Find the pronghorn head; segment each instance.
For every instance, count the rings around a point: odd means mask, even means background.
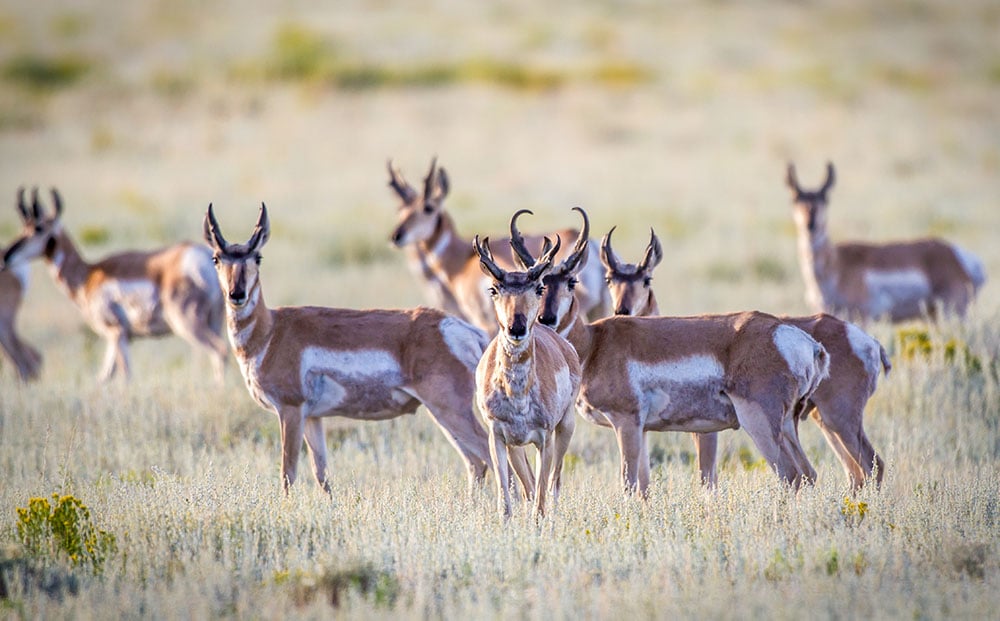
[[[826,179],[819,189],[811,191],[803,190],[799,185],[793,163],[788,164],[786,182],[793,195],[794,216],[800,227],[803,226],[811,233],[826,229],[826,210],[828,203],[828,193],[835,183],[835,170],[833,164],[828,161],[827,166]]]
[[[3,257],[3,266],[12,268],[40,256],[51,257],[55,249],[55,236],[62,231],[61,218],[63,207],[61,197],[55,188],[51,189],[53,213],[48,215],[40,203],[38,187],[32,188],[32,203],[29,209],[25,201],[25,188],[19,187],[17,194],[17,209],[23,223],[22,234],[10,244]]]
[[[511,219],[511,244],[515,251],[515,260],[524,271],[506,271],[498,266],[493,257],[487,237],[481,243],[477,234],[472,245],[479,256],[481,269],[493,282],[489,292],[493,300],[497,321],[500,328],[500,335],[507,340],[518,343],[530,337],[532,328],[539,315],[544,288],[542,279],[552,268],[552,264],[562,242],[557,235],[555,245],[546,237],[542,254],[536,262],[523,247],[523,239],[517,229],[516,220],[520,215],[533,213],[523,209],[516,212]]]
[[[638,264],[624,263],[620,262],[611,245],[611,238],[615,226],[603,238],[600,250],[601,261],[606,270],[606,278],[615,315],[625,315],[640,316],[646,314],[650,298],[649,292],[651,285],[653,271],[663,258],[663,251],[655,232],[651,229],[651,236],[642,259]]]
[[[242,244],[229,244],[223,237],[211,203],[208,208],[204,222],[205,239],[214,251],[213,258],[220,284],[224,292],[227,304],[237,308],[245,306],[259,285],[259,266],[262,258],[260,251],[269,238],[269,222],[266,207],[262,202],[257,222],[248,241]]]
[[[438,227],[443,209],[443,202],[449,192],[449,181],[445,169],[437,166],[435,157],[431,163],[430,169],[424,180],[423,195],[417,193],[394,167],[390,159],[387,165],[390,178],[389,185],[402,200],[398,210],[397,224],[391,236],[392,243],[398,247],[402,247],[429,239]]]
[[[543,280],[545,288],[542,304],[542,312],[539,320],[542,324],[555,329],[568,314],[576,302],[574,292],[577,281],[576,276],[586,264],[588,255],[587,249],[589,240],[589,219],[585,211],[578,206],[572,209],[578,211],[583,219],[583,225],[570,255],[550,270]],[[512,235],[512,246],[519,261],[531,260],[531,255],[527,251],[523,243]]]

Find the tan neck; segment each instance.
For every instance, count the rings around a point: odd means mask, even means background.
[[[51,253],[46,252],[46,259],[49,264],[52,275],[65,289],[69,296],[78,304],[82,304],[85,288],[88,278],[93,270],[93,266],[84,260],[68,233],[61,231],[54,236],[55,244]]]
[[[588,323],[580,316],[577,300],[574,298],[567,313],[557,327],[556,331],[572,345],[577,353],[582,364],[590,354],[592,342],[592,330]]]
[[[807,290],[807,299],[815,308],[820,309],[825,306],[824,301],[832,297],[837,281],[838,266],[835,248],[830,241],[825,228],[817,227],[816,231],[810,232],[805,225],[800,225],[798,235],[798,247],[800,268]]]
[[[466,269],[473,254],[471,241],[463,238],[458,234],[453,220],[448,213],[441,213],[438,226],[430,238],[420,243],[420,248],[424,253],[428,265],[443,279],[450,282],[460,275]]]
[[[242,307],[235,307],[227,303],[226,307],[227,325],[230,340],[235,356],[242,361],[253,358],[265,352],[270,341],[273,328],[273,319],[272,312],[267,307],[263,298],[260,282],[257,281],[249,295],[247,303]]]

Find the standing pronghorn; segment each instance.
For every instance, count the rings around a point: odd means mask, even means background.
[[[13,270],[37,257],[44,256],[53,277],[82,312],[85,320],[108,344],[99,380],[107,381],[120,369],[127,379],[130,374],[128,345],[132,338],[176,334],[193,345],[209,351],[217,380],[222,381],[227,347],[221,333],[223,314],[222,296],[215,285],[210,252],[205,246],[186,242],[151,252],[130,251],[112,255],[96,263],[88,263],[83,259],[61,221],[62,202],[57,190],[51,189],[55,214],[48,216],[43,212],[36,187],[32,195],[32,207],[29,215],[19,192],[19,208],[25,220],[24,232],[9,248],[4,256],[4,265]]]
[[[649,459],[645,434],[649,431],[681,431],[706,433],[743,427],[778,475],[794,487],[816,476],[800,445],[796,425],[796,411],[809,399],[829,370],[829,356],[824,348],[805,332],[764,313],[754,312],[686,317],[635,317],[613,316],[588,324],[581,316],[571,290],[584,248],[578,249],[546,278],[541,322],[557,329],[577,349],[583,369],[579,413],[590,422],[614,429],[621,454],[621,474],[626,488],[645,494],[649,481]]]
[[[485,477],[489,452],[485,432],[474,416],[475,369],[487,341],[485,334],[465,322],[432,309],[396,310],[356,310],[315,307],[288,307],[269,309],[264,302],[259,274],[260,253],[270,234],[266,207],[262,204],[254,230],[246,244],[227,244],[210,204],[205,219],[205,237],[213,249],[218,281],[225,298],[229,339],[252,398],[262,407],[277,414],[281,430],[282,452],[281,477],[285,491],[295,480],[303,436],[311,456],[314,476],[322,488],[330,490],[326,479],[327,456],[321,417],[339,416],[362,420],[384,420],[414,412],[422,403],[466,464],[470,484]]]
[[[479,267],[479,259],[472,250],[469,241],[458,233],[454,221],[443,205],[450,186],[446,169],[437,167],[435,158],[424,181],[423,195],[418,193],[389,162],[390,186],[401,199],[397,224],[391,236],[392,244],[407,249],[411,271],[422,276],[432,291],[436,302],[445,310],[459,315],[491,334],[498,332],[491,300],[487,292],[488,284]],[[594,256],[580,276],[581,284],[576,293],[584,313],[595,319],[607,313],[607,293],[603,283],[600,265]],[[516,269],[508,238],[494,239],[495,261],[503,269]],[[542,245],[543,236],[530,236],[524,241],[533,252],[538,252]],[[576,230],[561,230],[553,234],[568,239],[577,236]]]
[[[17,317],[28,283],[29,267],[26,263],[9,269],[0,269],[0,346],[14,364],[22,382],[37,378],[43,357],[38,351],[19,337],[16,328]],[[26,225],[30,223],[30,216],[24,203],[23,188],[18,190],[18,209],[22,220]]]
[[[828,162],[826,180],[818,190],[806,191],[799,186],[793,164],[788,165],[786,182],[793,194],[795,223],[798,231],[798,246],[800,267],[805,281],[807,301],[814,309],[861,320],[885,317],[897,321],[936,315],[938,308],[963,314],[986,279],[983,264],[973,254],[957,246],[936,238],[880,244],[856,243],[832,244],[827,229],[828,193],[836,180],[833,164]]]
[[[558,500],[562,463],[575,427],[574,406],[579,391],[581,370],[577,354],[569,344],[549,328],[536,324],[543,290],[542,278],[551,267],[560,246],[560,238],[537,260],[520,264],[522,271],[507,271],[498,266],[491,252],[488,237],[481,243],[476,235],[474,246],[484,273],[492,280],[491,294],[499,331],[487,348],[476,370],[476,400],[489,429],[490,451],[498,487],[498,504],[501,515],[506,518],[510,515],[507,453],[516,447],[534,443],[538,451],[535,474],[535,510],[538,515],[544,514],[546,491],[551,492],[553,508]],[[519,210],[511,219],[512,240],[517,238],[516,219],[528,210]]]
[[[802,414],[809,412],[840,461],[852,487],[859,488],[867,478],[874,476],[877,485],[881,483],[885,467],[883,460],[877,455],[864,430],[863,423],[864,409],[876,388],[880,370],[888,372],[891,367],[886,352],[879,342],[856,326],[830,315],[823,313],[807,317],[779,317],[782,321],[803,330],[824,346],[830,356],[829,377],[816,389]],[[636,265],[620,262],[611,246],[609,232],[602,241],[601,256],[607,271],[607,280],[616,315],[650,316],[660,314],[651,286],[652,271],[662,256],[661,244],[653,233],[642,263]],[[703,480],[715,480],[715,434],[711,434],[711,456],[702,448],[706,438],[695,435]]]

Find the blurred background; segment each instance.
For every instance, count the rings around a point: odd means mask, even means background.
[[[982,256],[989,274],[1000,274],[997,232],[1000,221],[1000,4],[983,1],[647,2],[529,2],[385,1],[308,2],[141,0],[131,2],[3,0],[0,5],[0,199],[0,245],[20,230],[13,206],[18,185],[58,186],[65,200],[65,221],[89,259],[127,248],[151,248],[183,239],[199,239],[204,208],[213,201],[228,239],[248,237],[261,200],[270,208],[274,232],[265,251],[264,286],[268,303],[406,307],[425,302],[400,253],[388,244],[398,202],[387,186],[386,161],[391,156],[411,183],[419,184],[434,154],[451,175],[452,189],[447,205],[464,235],[500,234],[514,209],[529,208],[537,215],[522,222],[526,230],[579,225],[571,206],[588,209],[596,238],[617,224],[616,249],[628,261],[640,258],[651,226],[661,236],[666,256],[654,282],[663,313],[682,314],[756,308],[773,312],[806,313],[784,166],[794,160],[803,186],[821,184],[827,160],[835,162],[839,178],[831,196],[830,230],[835,241],[943,235]],[[44,347],[81,323],[38,265],[21,324],[28,339]],[[978,310],[995,314],[1000,297],[988,282]]]

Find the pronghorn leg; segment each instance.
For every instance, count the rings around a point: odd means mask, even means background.
[[[196,348],[206,350],[210,355],[214,376],[217,383],[222,384],[224,380],[225,359],[228,353],[228,345],[224,338],[210,324],[208,319],[203,319],[195,312],[184,314],[178,313],[166,313],[166,320],[174,333]]]
[[[808,459],[801,445],[798,433],[797,420],[794,411],[788,411],[782,419],[782,439],[784,448],[791,457],[803,478],[804,482],[815,483],[817,474]]]
[[[643,432],[637,424],[628,424],[615,428],[616,437],[619,445],[621,461],[621,475],[626,493],[640,492],[644,494],[646,490],[639,487],[639,465],[641,461]]]
[[[99,381],[104,383],[110,380],[115,374],[120,363],[120,356],[119,351],[122,346],[123,336],[118,333],[114,333],[107,336],[105,353],[101,370],[98,377]]]
[[[783,409],[779,407],[766,407],[759,402],[728,394],[734,406],[737,418],[741,426],[750,436],[765,459],[776,471],[779,477],[797,489],[801,483],[804,473],[800,471],[795,459],[787,450],[782,432]]]
[[[535,478],[527,458],[527,453],[525,447],[519,446],[508,446],[507,451],[508,459],[517,478],[520,481],[522,489],[522,498],[526,501],[530,501],[534,496]],[[513,482],[513,476],[508,483],[508,488]]]
[[[715,488],[717,481],[716,466],[718,439],[718,432],[712,432],[708,433],[691,433],[695,447],[699,468],[702,483],[706,485],[710,488]]]
[[[511,502],[509,489],[507,482],[509,477],[506,447],[502,441],[491,428],[489,432],[489,446],[498,492],[498,511],[503,519],[509,518],[511,513]]]
[[[26,381],[36,378],[41,362],[41,356],[39,352],[19,339],[13,329],[8,327],[1,327],[0,332],[0,345],[14,364],[21,380]]]
[[[314,477],[322,489],[329,494],[331,490],[327,478],[327,453],[324,430],[321,418],[306,418],[304,424],[304,435],[306,444],[311,457]]]
[[[279,419],[281,434],[282,450],[281,478],[284,491],[287,492],[296,479],[297,467],[303,439],[303,417],[299,408],[287,406],[279,410]]]
[[[536,458],[535,487],[535,513],[536,517],[543,517],[545,513],[545,505],[548,481],[552,471],[554,447],[554,435],[552,432],[544,433],[543,441],[538,446],[538,453]]]
[[[474,390],[470,379],[469,383],[457,379],[453,390],[443,390],[439,387],[416,391],[412,394],[423,403],[432,419],[465,462],[470,490],[484,482],[489,467],[490,451],[487,433],[476,419],[475,414],[471,406]]]
[[[876,487],[880,488],[885,470],[885,464],[883,460],[877,453],[862,429],[859,433],[861,447],[861,464],[868,476],[874,475]]]
[[[564,459],[569,447],[570,441],[575,430],[575,420],[574,407],[570,406],[564,414],[562,419],[556,427],[554,433],[554,450],[552,467],[548,485],[552,500],[553,514],[557,506],[561,485],[561,475]]]
[[[840,462],[853,490],[857,490],[863,485],[866,475],[870,473],[870,465],[867,473],[862,465],[861,447],[858,441],[857,434],[852,438],[850,433],[843,433],[847,430],[835,428],[842,418],[830,416],[829,409],[812,417]]]
[[[650,469],[651,467],[648,446],[649,441],[648,432],[643,431],[641,438],[640,457],[638,467],[638,488],[644,497],[647,495],[648,486],[650,481]]]

